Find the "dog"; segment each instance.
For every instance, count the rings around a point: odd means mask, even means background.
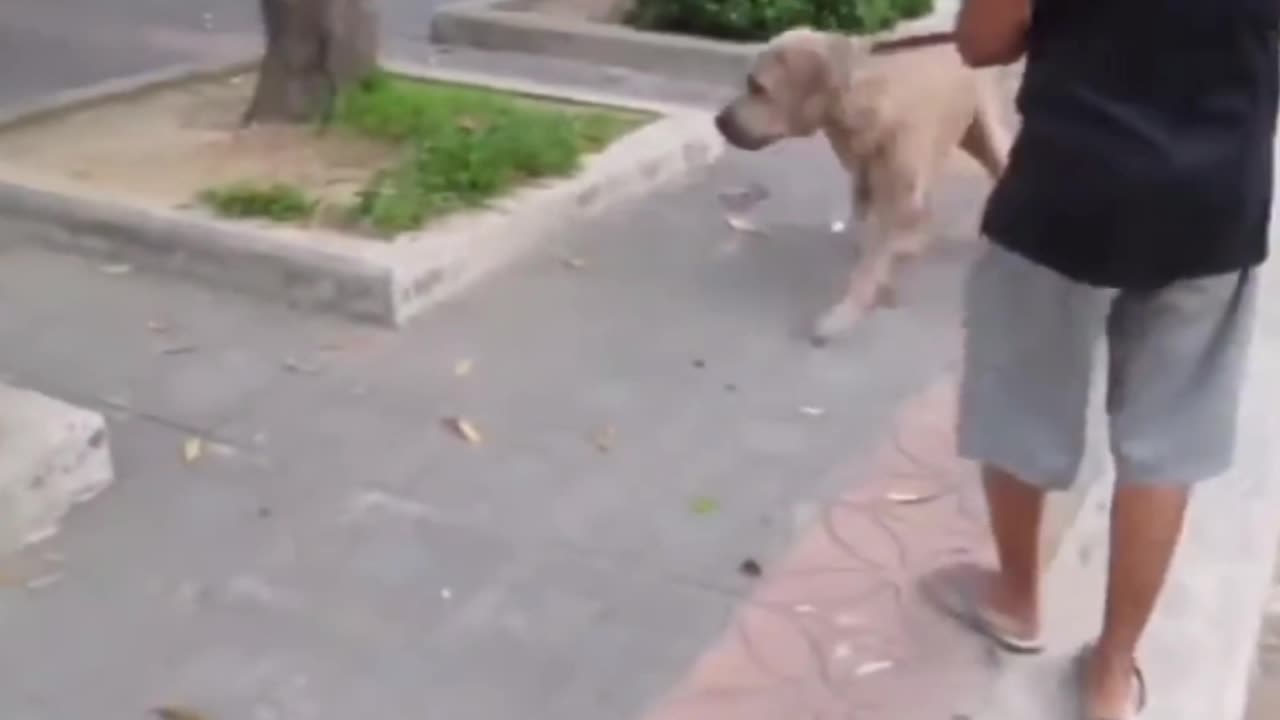
[[[994,181],[1004,172],[1010,142],[988,77],[964,64],[949,33],[880,42],[802,28],[785,32],[769,42],[753,62],[743,90],[716,115],[715,126],[729,145],[751,152],[785,139],[824,133],[839,162],[850,174],[854,219],[870,222],[869,238],[851,275],[844,296],[815,322],[811,340],[820,346],[848,332],[876,305],[892,297],[895,264],[922,253],[929,246],[928,201],[932,186],[956,147],[973,157]]]

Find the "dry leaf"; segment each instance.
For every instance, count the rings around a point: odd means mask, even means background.
[[[721,204],[727,211],[736,212],[746,212],[768,198],[769,192],[764,186],[757,183],[751,183],[743,186],[727,188],[718,192],[718,197]]]
[[[473,361],[469,359],[461,359],[456,362],[453,369],[453,372],[456,377],[465,377],[471,374],[473,367]]]
[[[933,492],[921,493],[901,491],[892,491],[886,494],[886,499],[894,503],[907,505],[924,503],[936,499],[939,493]]]
[[[454,417],[445,419],[445,424],[452,432],[472,446],[477,446],[483,443],[483,437],[476,427],[469,421],[463,418]]]
[[[153,709],[153,714],[160,720],[210,720],[206,715],[200,712],[189,708],[177,706],[165,706]]]
[[[804,415],[811,417],[823,417],[826,413],[825,409],[814,406],[801,406],[798,411]]]
[[[99,268],[102,273],[110,275],[122,275],[130,273],[133,269],[131,265],[125,264],[107,264],[109,265],[104,265]]]
[[[764,234],[763,230],[753,221],[748,218],[738,215],[730,213],[725,213],[725,219],[730,228],[738,232],[753,234]]]
[[[180,355],[193,353],[198,350],[198,346],[194,344],[174,344],[161,347],[159,351],[161,355]]]
[[[713,498],[706,496],[694,497],[690,504],[690,508],[695,515],[711,515],[719,510],[719,502]]]
[[[591,442],[596,449],[602,453],[606,453],[611,452],[616,443],[616,429],[612,426],[605,426],[592,433],[591,438]]]
[[[456,123],[459,128],[469,132],[473,132],[482,128],[485,123],[481,119],[474,116],[464,115],[458,118]]]
[[[882,672],[892,668],[894,664],[892,661],[884,660],[878,661],[871,661],[861,664],[854,672],[855,676],[859,677],[863,677]]]
[[[285,358],[285,360],[282,365],[284,369],[288,372],[296,374],[316,374],[320,372],[320,367],[313,363],[307,363],[299,360],[293,357]]]
[[[204,441],[198,437],[190,437],[184,442],[182,451],[185,462],[192,463],[199,459],[204,454]]]

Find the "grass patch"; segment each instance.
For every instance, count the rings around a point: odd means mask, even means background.
[[[249,182],[241,182],[205,191],[200,198],[220,215],[236,218],[264,218],[279,222],[297,221],[310,217],[317,205],[316,201],[310,198],[299,188],[285,184],[257,184]]]
[[[537,100],[478,88],[415,81],[379,73],[341,93],[327,131],[349,132],[395,144],[403,150],[397,163],[371,177],[344,214],[358,224],[387,235],[413,229],[444,214],[484,204],[523,183],[544,178],[569,176],[579,169],[583,156],[601,149],[620,136],[648,121],[648,116]],[[318,205],[300,194],[278,193],[282,188],[272,186],[272,193],[217,191],[207,201],[218,213],[240,217],[254,215],[280,220],[296,212],[314,213]]]

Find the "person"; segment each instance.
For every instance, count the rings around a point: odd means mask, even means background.
[[[1047,492],[1067,487],[1080,472],[1092,375],[1104,366],[1108,432],[1115,474],[1106,601],[1101,634],[1080,656],[1083,716],[1090,720],[1123,720],[1136,716],[1146,699],[1136,649],[1153,610],[1183,526],[1190,491],[1197,482],[1224,473],[1232,460],[1238,399],[1255,306],[1255,268],[1267,257],[1277,93],[1280,2],[1265,0],[965,0],[954,28],[958,50],[971,67],[999,66],[1026,59],[1017,103],[1023,122],[983,216],[982,231],[989,241],[966,286],[966,335],[957,436],[960,455],[980,463],[999,565],[971,601],[974,625],[1008,650],[1040,650],[1041,577],[1038,536]],[[1094,362],[1104,345],[1106,364]]]

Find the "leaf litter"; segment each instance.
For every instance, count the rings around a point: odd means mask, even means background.
[[[185,462],[189,464],[193,463],[200,459],[204,454],[205,446],[203,439],[196,437],[189,437],[184,442],[182,450],[182,455]]]
[[[450,417],[443,420],[444,424],[446,428],[469,445],[473,446],[480,446],[483,442],[483,436],[474,424],[470,421],[461,417]]]

